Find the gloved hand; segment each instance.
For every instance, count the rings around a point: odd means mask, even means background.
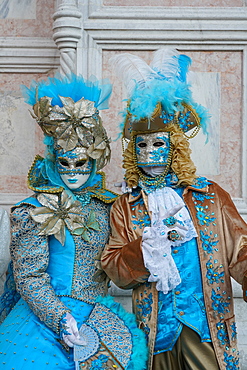
[[[70,313],[66,313],[65,317],[61,320],[60,324],[62,328],[61,330],[62,336],[63,341],[70,347],[74,347],[74,344],[79,345],[85,345],[87,344],[85,340],[81,338],[80,337],[78,329],[76,320],[74,318]]]
[[[165,236],[174,243],[178,240],[181,242],[186,235],[188,228],[180,214],[184,208],[184,203],[182,199],[177,195],[173,189],[167,188],[163,188],[165,189],[160,189],[148,195],[149,210],[152,212],[151,228],[155,228],[154,229],[153,233],[160,238],[164,239],[164,235]],[[145,234],[142,238],[145,239]]]
[[[142,246],[146,246],[144,247],[151,252],[153,249],[153,251],[157,249],[162,245],[166,244],[171,245],[171,241],[168,240],[167,236],[169,229],[167,226],[163,225],[162,229],[159,224],[158,226],[156,223],[156,226],[145,227],[143,232],[142,239]]]
[[[152,223],[151,227],[145,227],[142,239],[144,244],[153,246],[151,248],[157,248],[162,246],[166,244],[170,246],[178,240],[181,242],[186,235],[188,228],[185,224],[174,217],[182,207],[181,208],[181,203],[169,210],[163,210],[157,215],[153,215],[154,221],[152,218]],[[169,243],[166,243],[168,239]]]
[[[159,212],[155,214],[153,212],[152,227],[145,227],[142,238],[142,248],[145,267],[149,270],[150,274],[148,281],[151,282],[156,282],[156,289],[166,294],[180,284],[181,281],[180,276],[175,263],[171,254],[171,246],[177,242],[181,242],[187,233],[188,227],[174,217],[181,208],[181,204],[177,204],[172,208],[168,210],[163,209],[159,209]]]
[[[169,228],[164,225],[160,227],[145,227],[143,237],[142,244],[142,248],[145,267],[149,270],[150,274],[148,281],[151,282],[156,282],[156,289],[166,294],[171,290],[175,288],[181,281],[177,268],[171,254],[171,249],[172,241],[168,239],[167,235],[168,235]]]

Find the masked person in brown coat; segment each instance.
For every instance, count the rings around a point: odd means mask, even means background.
[[[118,75],[122,75],[129,88],[130,96],[125,114],[123,136],[124,142],[128,143],[124,156],[125,179],[132,193],[123,194],[114,204],[111,209],[111,237],[102,256],[102,267],[117,286],[124,289],[133,289],[133,308],[140,326],[146,334],[149,345],[150,355],[148,369],[159,370],[214,370],[239,369],[239,361],[236,337],[236,331],[230,275],[242,286],[245,301],[247,284],[247,226],[238,213],[228,193],[215,183],[197,175],[195,167],[190,157],[188,138],[194,137],[201,127],[205,132],[208,115],[205,109],[193,101],[187,78],[188,68],[191,62],[190,58],[173,50],[160,49],[155,54],[151,66],[131,54],[118,55],[114,60]]]

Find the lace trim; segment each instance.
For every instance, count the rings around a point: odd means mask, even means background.
[[[180,284],[181,281],[180,276],[172,256],[171,251],[172,247],[181,245],[183,243],[188,241],[197,236],[197,234],[189,214],[181,197],[171,187],[165,187],[161,189],[157,189],[152,193],[148,193],[148,202],[149,210],[152,214],[151,227],[146,227],[144,230],[142,243],[143,255],[145,267],[149,270],[150,274],[148,282],[156,282],[156,289],[166,294]],[[173,239],[168,236],[172,229],[178,240]]]

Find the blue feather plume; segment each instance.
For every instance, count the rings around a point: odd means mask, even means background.
[[[180,55],[179,54],[178,60],[179,66],[179,70],[178,79],[182,82],[186,82],[187,78],[187,74],[192,61],[191,60],[187,55],[182,55],[184,54]]]
[[[61,107],[63,106],[59,96],[72,98],[75,102],[80,100],[82,98],[95,102],[95,107],[100,110],[108,108],[109,99],[112,91],[112,86],[108,80],[98,80],[92,76],[89,80],[85,80],[82,76],[77,76],[73,74],[68,77],[62,77],[58,75],[53,78],[49,78],[45,81],[43,80],[39,82],[33,81],[32,82],[29,88],[24,85],[21,86],[22,92],[26,102],[27,103],[33,106],[41,97],[52,97],[52,105],[57,105]]]
[[[197,112],[204,134],[207,134],[207,124],[209,116],[207,109],[195,102],[192,97],[191,87],[189,81],[189,68],[192,62],[191,58],[186,55],[180,53],[174,49],[161,48],[155,51],[153,59],[150,66],[138,57],[131,58],[129,54],[120,54],[113,60],[116,60],[115,67],[118,73],[123,80],[129,93],[130,103],[128,107],[128,111],[131,115],[133,121],[138,121],[143,118],[151,118],[158,102],[160,102],[164,110],[169,113],[173,113],[184,109],[182,102],[190,105]],[[127,110],[123,114],[123,121],[120,127],[121,129],[126,119]],[[138,76],[138,68],[141,72]]]

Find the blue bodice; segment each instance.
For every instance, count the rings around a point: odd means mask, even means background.
[[[100,231],[90,230],[90,242],[85,241],[81,236],[73,235],[66,229],[66,239],[64,247],[54,236],[49,237],[49,263],[46,271],[49,275],[51,279],[51,284],[56,292],[57,296],[70,296],[89,303],[93,303],[96,297],[105,293],[105,282],[94,282],[94,275],[96,272],[95,262],[108,240],[109,234],[109,206],[92,197],[91,203],[83,208],[83,216],[86,220],[91,210],[94,210],[97,220],[100,225]]]
[[[104,175],[98,174],[89,188],[73,194],[74,202],[58,189],[39,181],[36,171],[40,166],[33,166],[33,177],[36,181],[35,191],[45,193],[26,199],[15,206],[11,214],[12,224],[11,262],[5,292],[0,299],[0,312],[2,321],[0,335],[0,367],[19,370],[52,369],[63,370],[115,368],[144,370],[146,360],[145,339],[142,331],[138,329],[132,315],[127,313],[110,297],[99,297],[105,294],[107,278],[100,268],[100,255],[108,239],[110,231],[109,220],[110,205],[117,195],[104,188]],[[66,312],[70,312],[76,321],[82,336],[86,338],[87,346],[76,346],[67,350],[59,329]]]
[[[12,243],[11,250],[14,269],[15,279],[18,291],[36,315],[49,327],[56,332],[59,332],[59,323],[62,317],[69,310],[60,298],[64,296],[89,303],[94,303],[96,297],[105,293],[105,281],[98,282],[94,281],[94,275],[97,271],[95,263],[108,239],[110,230],[109,223],[109,210],[110,206],[102,202],[96,198],[92,198],[90,204],[83,208],[82,215],[86,223],[91,211],[94,212],[96,220],[100,226],[100,230],[90,230],[90,239],[88,242],[80,236],[74,236],[66,229],[66,237],[64,246],[53,236],[40,235],[37,225],[30,216],[29,212],[31,208],[40,206],[36,198],[28,198],[15,209],[12,214]]]

